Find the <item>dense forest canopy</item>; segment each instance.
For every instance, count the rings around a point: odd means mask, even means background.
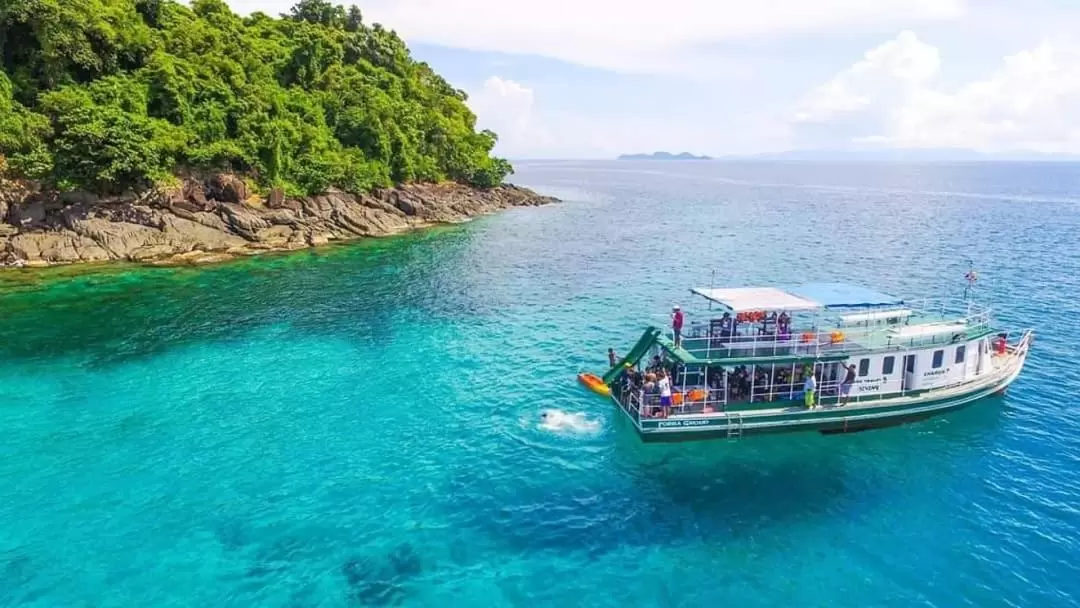
[[[279,19],[258,13],[242,19],[222,0],[191,0],[190,7],[173,0],[1,0],[0,5],[0,172],[43,181],[61,189],[119,192],[165,182],[186,171],[233,171],[243,173],[264,187],[283,187],[288,193],[315,193],[333,186],[356,193],[398,182],[455,180],[482,186],[497,185],[512,169],[507,161],[489,155],[497,138],[490,130],[478,132],[464,92],[453,88],[425,63],[414,61],[395,32],[363,22],[361,11],[320,0],[303,0]]]

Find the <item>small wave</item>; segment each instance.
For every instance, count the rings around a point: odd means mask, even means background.
[[[547,409],[542,412],[538,428],[553,432],[581,434],[592,434],[600,431],[600,422],[588,418],[584,413],[568,413],[558,409]]]

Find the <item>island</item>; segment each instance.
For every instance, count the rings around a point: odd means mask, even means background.
[[[554,200],[503,182],[514,170],[508,161],[491,155],[497,134],[477,128],[464,91],[455,88],[423,62],[416,61],[395,31],[365,22],[359,9],[320,0],[302,0],[279,18],[257,12],[242,18],[223,0],[117,0],[59,1],[9,0],[0,12],[0,265],[27,266],[115,260],[196,264],[266,251],[296,249],[351,238],[386,235],[434,223],[455,222],[508,207],[546,203]]]
[[[698,156],[685,152],[674,154],[662,151],[658,151],[651,154],[626,154],[618,156],[618,160],[713,160],[708,156]]]

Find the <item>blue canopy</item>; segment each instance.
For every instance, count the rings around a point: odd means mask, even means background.
[[[803,285],[787,290],[788,292],[798,296],[818,303],[826,308],[842,308],[895,306],[903,304],[903,300],[898,298],[857,285],[838,283],[812,283]]]

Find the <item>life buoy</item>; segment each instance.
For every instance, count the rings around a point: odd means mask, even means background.
[[[700,401],[704,401],[707,396],[707,392],[703,389],[692,389],[688,394],[688,400],[692,402]]]
[[[802,335],[802,342],[807,343],[813,342],[815,339],[815,334],[812,332],[803,332]]]
[[[844,332],[838,331],[833,331],[830,336],[830,340],[832,344],[842,343],[845,339],[845,335]]]

